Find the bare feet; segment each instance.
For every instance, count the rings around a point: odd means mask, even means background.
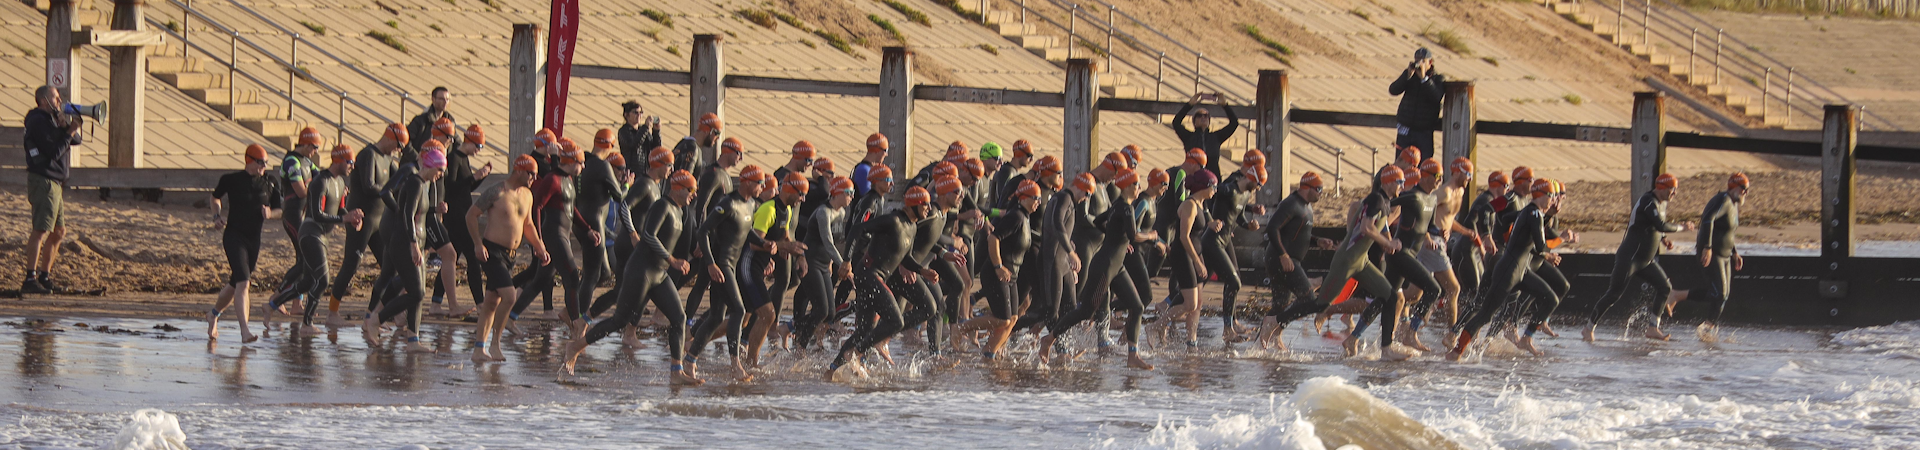
[[[472,352],[469,359],[476,365],[483,364],[490,362],[492,359],[487,353],[487,349],[484,347],[476,347]]]
[[[736,359],[733,366],[734,375],[739,382],[744,383],[751,383],[754,381],[754,377],[747,369],[744,365],[742,360]]]
[[[336,311],[331,311],[326,322],[327,326],[335,328],[344,328],[350,324]]]
[[[489,346],[489,354],[492,361],[499,362],[503,362],[507,360],[504,355],[498,342],[497,342]]]
[[[630,327],[622,333],[622,342],[624,346],[633,349],[645,349],[649,347],[637,337],[637,333]]]
[[[1154,366],[1148,363],[1136,353],[1128,355],[1127,366],[1131,368],[1147,371],[1151,371],[1154,370]]]
[[[1527,351],[1537,357],[1545,356],[1547,354],[1535,346],[1533,336],[1527,336],[1516,342],[1516,346],[1521,349]]]
[[[1461,360],[1464,352],[1464,347],[1460,346],[1457,346],[1448,352],[1445,357],[1448,362],[1457,362]]]
[[[362,325],[362,330],[363,338],[369,347],[379,347],[382,331],[382,329],[377,315],[372,314],[368,314]]]
[[[1544,322],[1540,324],[1538,331],[1546,333],[1550,337],[1558,338],[1560,336],[1552,327],[1549,323]]]
[[[241,331],[242,333],[242,342],[243,344],[255,342],[261,337],[252,333],[248,330],[243,328]]]
[[[405,347],[405,351],[411,353],[437,353],[437,350],[433,348],[425,346],[418,341],[410,341]]]
[[[1400,329],[1396,334],[1400,335],[1397,341],[1403,345],[1420,352],[1428,352],[1433,351],[1420,340],[1418,329],[1409,326]]]
[[[705,380],[700,379],[684,372],[672,372],[670,375],[670,384],[677,386],[700,386],[704,384]]]
[[[1583,341],[1590,343],[1596,342],[1596,331],[1597,325],[1591,325],[1583,331],[1582,336]]]
[[[1360,342],[1357,335],[1348,335],[1342,344],[1345,357],[1353,357],[1359,353],[1360,347]]]
[[[1054,336],[1050,335],[1040,339],[1039,343],[1039,347],[1036,352],[1036,356],[1041,364],[1048,364],[1053,355],[1053,345],[1056,340]]]
[[[321,334],[322,332],[319,328],[313,325],[303,325],[299,330],[302,335],[307,336],[316,336]]]
[[[585,346],[584,340],[580,339],[569,341],[564,350],[565,354],[562,366],[563,371],[568,375],[573,375],[578,357],[584,352]]]
[[[504,330],[510,335],[515,336],[523,335],[525,332],[519,325],[517,320],[510,318],[504,326]]]
[[[1381,360],[1392,361],[1402,361],[1421,356],[1422,352],[1418,350],[1406,348],[1402,346],[1389,346],[1381,350]]]
[[[1671,339],[1671,335],[1663,331],[1658,326],[1652,326],[1645,331],[1643,335],[1650,339],[1662,341],[1667,341]]]
[[[207,333],[209,340],[217,340],[219,335],[218,324],[218,316],[210,312],[207,314],[206,318],[208,326]]]

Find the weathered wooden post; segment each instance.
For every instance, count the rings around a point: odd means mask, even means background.
[[[1094,162],[1094,150],[1098,148],[1097,139],[1098,110],[1097,106],[1098,90],[1096,64],[1085,58],[1068,59],[1064,91],[1063,136],[1063,174],[1070,178],[1089,170]]]
[[[1255,101],[1257,131],[1256,135],[1258,148],[1267,155],[1267,172],[1269,181],[1260,192],[1258,198],[1258,204],[1274,204],[1287,195],[1293,183],[1287,177],[1291,169],[1291,155],[1286,143],[1290,130],[1289,114],[1290,106],[1288,73],[1283,70],[1260,70],[1258,74]]]
[[[1477,143],[1476,116],[1474,105],[1475,87],[1472,81],[1454,81],[1445,83],[1444,88],[1441,149],[1433,151],[1445,168],[1455,157],[1465,157],[1477,164],[1476,147]]]
[[[544,86],[544,45],[541,38],[542,31],[540,25],[531,23],[514,24],[510,46],[509,105],[508,148],[511,156],[532,153],[531,141],[539,128],[539,122],[543,101],[542,91]]]
[[[1821,201],[1821,259],[1827,271],[1819,286],[1821,295],[1826,298],[1845,298],[1847,290],[1843,269],[1852,271],[1851,260],[1855,251],[1854,226],[1856,219],[1854,205],[1855,151],[1859,109],[1852,104],[1825,105],[1822,148]]]
[[[83,73],[76,58],[72,57],[74,42],[73,32],[78,8],[78,0],[52,0],[47,13],[46,38],[45,50],[46,54],[46,84],[59,91],[65,101],[73,103],[82,103],[77,87]]]
[[[724,97],[723,79],[725,72],[722,57],[722,35],[706,34],[696,34],[691,55],[689,86],[689,135],[695,135],[698,127],[699,117],[707,113],[712,113],[721,118],[723,123],[725,118],[723,107]],[[716,146],[701,149],[697,157],[696,167],[705,165],[716,159]]]
[[[912,119],[914,107],[913,94],[913,52],[905,47],[884,47],[878,87],[879,107],[879,132],[887,138],[891,147],[884,162],[893,169],[896,174],[910,174],[912,148]]]
[[[1656,92],[1635,92],[1634,97],[1630,143],[1630,178],[1631,196],[1628,200],[1630,204],[1652,189],[1654,179],[1666,171],[1666,147],[1664,141],[1664,93]]]
[[[146,47],[137,43],[120,43],[125,45],[108,46],[110,60],[109,167],[122,168],[137,168],[142,166],[144,135],[144,98],[147,75]],[[140,32],[144,29],[143,0],[115,0],[111,30]],[[96,41],[96,45],[108,44]]]

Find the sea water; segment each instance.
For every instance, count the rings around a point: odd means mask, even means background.
[[[191,448],[826,448],[1176,448],[1332,449],[1352,443],[1366,448],[1575,449],[1920,448],[1920,322],[1856,329],[1727,327],[1716,342],[1704,343],[1681,331],[1673,342],[1648,342],[1614,325],[1593,345],[1572,337],[1541,340],[1549,356],[1536,359],[1498,341],[1463,365],[1428,355],[1404,363],[1340,357],[1337,342],[1293,329],[1286,333],[1292,352],[1267,352],[1244,343],[1225,350],[1213,328],[1204,329],[1202,351],[1150,350],[1151,372],[1125,369],[1122,358],[1092,354],[1044,369],[1026,358],[988,367],[971,358],[951,370],[910,357],[896,346],[897,366],[874,365],[874,379],[845,383],[820,382],[825,355],[772,354],[754,384],[729,383],[721,366],[702,367],[709,384],[696,388],[667,388],[660,348],[624,351],[612,339],[589,350],[574,377],[556,375],[557,332],[548,329],[510,342],[509,363],[473,366],[463,351],[419,356],[365,346],[354,329],[336,336],[292,339],[280,335],[242,347],[230,337],[209,345],[201,325],[171,322],[185,331],[154,331],[160,320],[66,318],[40,323],[9,317],[0,344],[15,360],[0,367],[0,447],[106,449],[139,409],[158,408],[174,414]],[[424,341],[466,351],[471,326],[428,326]],[[725,359],[717,345],[706,360]]]

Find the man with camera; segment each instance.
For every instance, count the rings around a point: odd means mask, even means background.
[[[1444,76],[1435,72],[1431,51],[1423,47],[1415,52],[1414,59],[1407,68],[1389,87],[1389,94],[1402,96],[1395,116],[1398,124],[1395,144],[1397,148],[1417,147],[1421,154],[1421,160],[1434,157],[1435,151],[1433,135],[1440,127],[1440,113],[1444,91]]]
[[[65,232],[63,217],[63,193],[68,178],[71,159],[70,147],[82,143],[79,133],[81,117],[63,110],[68,109],[58,90],[42,85],[36,91],[36,107],[25,115],[24,144],[28,177],[28,198],[32,208],[32,232],[27,246],[29,270],[21,288],[22,294],[47,294],[56,290],[49,275]]]

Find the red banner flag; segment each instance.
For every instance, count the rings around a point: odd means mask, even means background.
[[[546,58],[547,62],[547,73],[543,112],[544,126],[551,129],[557,134],[563,135],[567,99],[570,82],[571,63],[575,48],[579,19],[579,0],[552,0],[549,42]]]

